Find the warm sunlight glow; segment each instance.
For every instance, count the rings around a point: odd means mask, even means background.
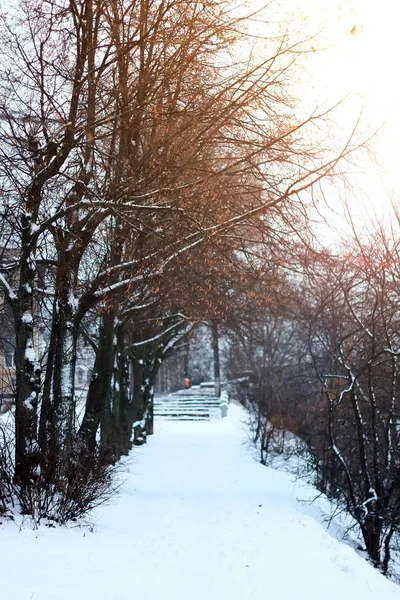
[[[337,3],[330,0],[307,0],[306,9],[312,27],[321,22],[325,23],[324,41],[327,49],[314,52],[309,62],[309,81],[306,94],[311,100],[328,107],[347,96],[347,100],[337,119],[339,129],[344,130],[351,126],[358,113],[362,110],[362,129],[370,132],[379,131],[371,146],[376,155],[377,165],[372,162],[365,165],[354,178],[356,190],[350,192],[347,199],[350,203],[352,212],[367,214],[372,218],[385,219],[390,209],[390,202],[400,196],[400,149],[398,141],[400,137],[399,97],[398,52],[400,4],[392,0],[343,0]]]

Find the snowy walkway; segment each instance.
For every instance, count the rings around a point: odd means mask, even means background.
[[[400,589],[385,579],[350,548],[336,541],[313,517],[316,507],[298,503],[295,496],[307,496],[307,486],[297,484],[296,490],[290,476],[265,468],[253,461],[242,441],[239,407],[231,406],[227,419],[208,422],[166,422],[157,424],[156,433],[147,446],[136,451],[130,464],[130,475],[121,495],[112,506],[97,510],[94,533],[79,528],[63,529],[18,530],[15,524],[5,522],[0,528],[0,599],[5,600],[333,600],[379,600],[400,599]]]

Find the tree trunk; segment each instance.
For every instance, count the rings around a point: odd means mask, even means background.
[[[111,398],[111,388],[113,372],[115,351],[114,339],[115,329],[115,308],[111,311],[103,314],[100,328],[99,343],[96,355],[93,373],[89,386],[86,402],[85,413],[79,430],[79,434],[82,438],[89,449],[93,449],[96,444],[96,436],[101,420],[106,432],[109,414],[112,409]]]
[[[77,307],[73,292],[76,284],[76,271],[72,257],[61,249],[59,260],[60,266],[57,273],[55,285],[55,297],[52,316],[52,324],[46,368],[46,374],[43,387],[39,434],[39,440],[43,456],[42,467],[46,469],[50,479],[60,457],[60,450],[69,446],[74,432],[75,420],[75,376],[78,327]]]
[[[132,358],[133,376],[133,399],[132,406],[133,440],[134,445],[140,445],[146,443],[148,435],[154,434],[154,387],[158,371],[160,367],[160,360],[162,353],[162,349],[160,348],[153,352],[149,350],[139,352]]]
[[[218,320],[213,319],[211,324],[212,338],[213,359],[214,367],[214,379],[215,395],[220,398],[221,392],[220,366],[219,347]]]
[[[39,449],[37,435],[38,414],[37,413],[39,396],[41,385],[41,368],[36,356],[34,346],[34,298],[33,294],[36,272],[35,254],[36,248],[31,232],[32,215],[28,212],[21,218],[22,234],[22,249],[20,263],[20,276],[18,297],[14,305],[14,316],[16,339],[15,361],[16,369],[16,395],[15,436],[16,443],[15,454],[15,480],[22,485],[27,484],[36,476],[36,472],[39,461]]]
[[[133,445],[141,445],[146,443],[146,437],[147,437],[144,420],[145,410],[143,390],[143,381],[144,377],[143,372],[143,360],[132,356],[132,373],[133,377],[132,392],[132,401],[130,409],[130,423],[133,430]]]
[[[362,530],[363,537],[368,554],[372,560],[375,567],[379,567],[381,564],[381,553],[380,551],[381,547],[382,521],[378,518],[367,514]]]
[[[184,345],[184,379],[189,378],[190,378],[190,371],[189,367],[190,361],[190,347],[189,334],[185,334],[183,339]]]
[[[130,443],[131,431],[128,426],[129,394],[129,365],[125,353],[124,330],[119,326],[116,338],[117,339],[113,380],[111,388],[111,402],[107,403],[101,419],[101,441],[103,452],[107,455],[110,462],[116,462],[123,455],[128,455],[130,448]]]

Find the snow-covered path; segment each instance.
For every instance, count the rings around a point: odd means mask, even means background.
[[[129,476],[119,497],[114,504],[97,510],[94,533],[79,528],[63,529],[18,530],[15,524],[5,522],[0,528],[0,599],[5,600],[223,600],[373,600],[400,599],[400,590],[371,567],[349,547],[338,542],[312,517],[317,508],[297,501],[297,496],[307,497],[307,486],[295,484],[289,475],[271,470],[256,463],[243,443],[240,408],[231,405],[228,419],[208,422],[159,423],[156,434],[147,446],[136,450],[129,466]]]

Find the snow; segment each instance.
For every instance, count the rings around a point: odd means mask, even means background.
[[[68,299],[69,304],[74,311],[77,311],[79,306],[79,300],[77,297],[76,298],[72,292],[71,292],[69,296],[69,301]]]
[[[230,405],[228,417],[224,420],[197,422],[157,422],[156,432],[147,445],[134,450],[132,457],[125,462],[123,491],[113,504],[96,510],[93,532],[83,527],[30,529],[19,522],[4,522],[0,527],[0,574],[2,599],[11,600],[127,600],[137,596],[142,600],[358,600],[381,600],[400,599],[400,588],[386,579],[350,547],[339,542],[321,523],[318,502],[311,504],[303,500],[315,498],[315,490],[286,473],[273,470],[254,461],[244,439],[242,420],[244,415],[239,406]]]
[[[24,402],[25,407],[29,409],[29,410],[33,410],[32,400],[35,400],[36,398],[36,392],[32,392],[30,395]]]
[[[4,276],[0,273],[0,283],[5,291],[9,299],[9,300],[14,301],[17,299],[17,295],[16,295],[7,281]]]
[[[25,359],[31,363],[32,364],[36,363],[36,356],[32,341],[33,340],[29,339],[26,346],[25,353]]]
[[[31,324],[33,321],[32,313],[28,311],[26,311],[22,316],[22,322],[27,324]]]

